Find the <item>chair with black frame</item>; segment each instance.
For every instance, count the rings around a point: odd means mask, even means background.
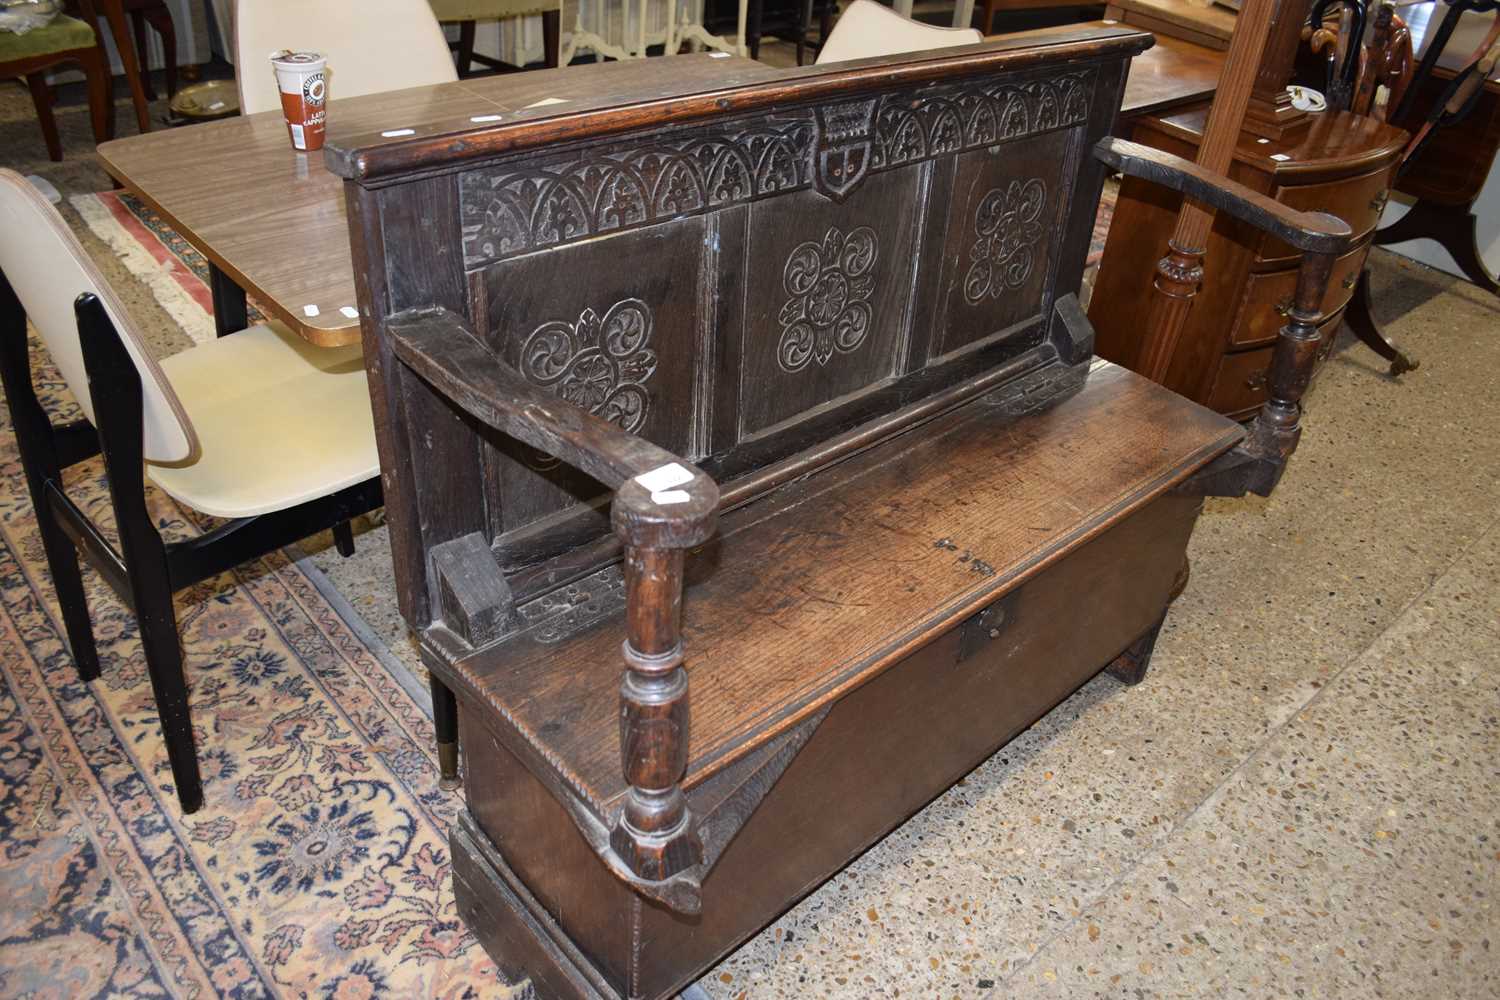
[[[83,681],[97,679],[100,669],[78,557],[82,555],[135,613],[178,798],[185,813],[195,812],[203,799],[173,602],[174,592],[325,529],[332,528],[340,553],[354,552],[350,519],[382,505],[382,494],[366,380],[358,348],[317,349],[275,324],[256,325],[155,362],[131,319],[56,211],[20,175],[0,168],[0,377],[73,658]],[[65,491],[61,472],[102,453],[120,547],[118,551]],[[39,401],[33,385],[27,329],[29,318],[85,417],[56,427]],[[224,522],[196,537],[166,543],[146,511],[145,477],[187,508]]]

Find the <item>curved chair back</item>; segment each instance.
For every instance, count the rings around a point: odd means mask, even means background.
[[[179,462],[197,455],[198,441],[182,404],[141,338],[130,317],[56,210],[20,174],[0,167],[0,268],[41,337],[52,359],[90,422],[96,423],[74,310],[74,299],[89,291],[99,298],[119,334],[139,374],[143,392],[143,454],[147,460],[166,463]]]
[[[815,60],[817,65],[909,52],[979,43],[984,39],[977,29],[935,27],[910,20],[871,0],[854,0],[841,15]]]
[[[312,50],[327,55],[329,96],[337,99],[457,80],[457,73],[445,36],[426,0],[236,0],[234,8],[234,42],[237,85],[243,114],[249,114],[281,107],[269,54],[286,49]]]

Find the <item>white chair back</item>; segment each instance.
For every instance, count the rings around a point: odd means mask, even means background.
[[[0,267],[88,420],[97,426],[74,310],[74,299],[86,292],[95,294],[103,304],[137,369],[143,389],[143,447],[146,460],[164,463],[182,462],[198,455],[198,441],[182,404],[141,338],[130,317],[53,206],[19,174],[0,167]]]
[[[281,108],[270,54],[286,49],[318,51],[327,57],[328,94],[331,100],[457,80],[457,72],[444,33],[426,0],[236,0],[234,8],[234,42],[237,86],[244,115]]]
[[[841,15],[815,60],[817,65],[881,56],[979,43],[983,40],[982,32],[971,28],[946,28],[927,25],[910,20],[871,0],[854,0]]]

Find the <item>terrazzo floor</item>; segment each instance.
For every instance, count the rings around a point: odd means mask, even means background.
[[[1167,620],[1147,682],[1130,690],[1099,677],[706,976],[700,985],[712,997],[1500,997],[1500,579],[1500,302],[1465,283],[1378,250],[1373,254],[1376,314],[1422,368],[1395,381],[1361,345],[1343,342],[1310,396],[1302,445],[1274,498],[1210,502],[1192,544],[1193,579]],[[48,164],[23,89],[0,85],[0,165],[44,174],[68,195],[109,186],[90,154],[82,108],[59,109],[69,161]],[[398,656],[415,663],[392,599],[385,531],[367,524],[349,561],[314,543],[315,560]],[[64,212],[163,354],[187,346],[155,302],[65,206]],[[133,127],[121,104],[121,134]]]

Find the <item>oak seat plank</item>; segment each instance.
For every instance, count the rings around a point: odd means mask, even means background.
[[[725,517],[717,539],[688,554],[682,630],[693,701],[686,788],[691,789],[888,667],[1156,497],[1241,439],[1241,428],[1113,364],[1096,362],[1082,391],[1052,410],[1014,418],[980,400]],[[468,693],[494,706],[577,789],[600,808],[625,791],[619,764],[617,680],[622,609],[557,640],[547,641],[546,620],[456,663],[452,672]]]

